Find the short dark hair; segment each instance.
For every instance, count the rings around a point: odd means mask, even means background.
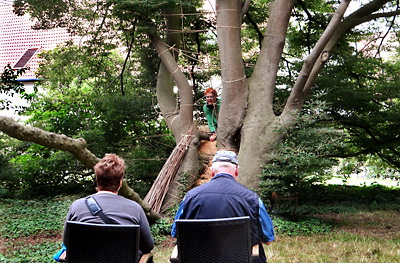
[[[97,190],[99,191],[103,190],[108,191],[113,191],[113,192],[117,191],[120,184],[120,182],[123,177],[125,173],[125,169],[126,169],[124,160],[115,154],[106,154],[94,167],[97,185]]]

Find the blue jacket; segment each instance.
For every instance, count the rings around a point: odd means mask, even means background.
[[[228,174],[221,173],[214,176],[211,181],[189,191],[180,205],[180,207],[174,219],[200,219],[223,218],[243,216],[249,216],[251,220],[251,237],[253,245],[262,242],[267,242],[275,240],[274,235],[273,225],[264,205],[256,193],[250,190],[236,181],[232,176]],[[175,224],[174,222],[171,235],[175,237]]]

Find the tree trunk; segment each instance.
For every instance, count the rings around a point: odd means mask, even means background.
[[[221,62],[221,76],[223,89],[221,98],[222,98],[221,108],[218,119],[217,137],[218,143],[218,149],[232,150],[238,153],[239,147],[239,135],[247,105],[248,88],[242,59],[241,38],[242,10],[242,0],[233,0],[229,1],[223,0],[216,0],[217,18],[217,33]]]
[[[157,98],[163,116],[168,126],[171,130],[177,142],[184,136],[193,124],[193,117],[194,101],[192,88],[176,61],[177,57],[177,53],[171,47],[180,48],[181,35],[178,33],[168,34],[164,42],[159,36],[154,33],[149,33],[149,36],[155,49],[159,55],[162,61],[160,65],[157,82]],[[182,191],[180,182],[184,176],[190,181],[194,181],[198,174],[198,155],[197,148],[199,144],[197,135],[192,141],[179,170],[167,193],[162,206],[164,210],[168,207],[172,206],[180,201]],[[172,33],[181,30],[180,17],[174,14],[179,14],[181,10],[178,5],[165,10],[166,16],[167,27]],[[178,89],[178,94],[176,95],[173,90],[175,85]]]
[[[280,117],[276,116],[273,110],[273,100],[277,74],[282,53],[286,37],[286,33],[294,2],[293,0],[281,0],[270,3],[270,16],[261,51],[254,71],[249,81],[249,91],[248,106],[241,133],[241,140],[239,156],[240,170],[239,182],[253,189],[258,189],[259,185],[259,176],[261,173],[261,165],[266,163],[266,154],[274,149],[283,136],[282,131],[276,128],[283,128],[285,124]]]
[[[291,92],[283,112],[280,116],[275,116],[272,106],[277,73],[279,63],[283,50],[288,25],[294,3],[294,1],[280,0],[270,3],[270,16],[261,52],[253,74],[249,82],[249,105],[242,130],[241,149],[240,147],[239,159],[241,166],[241,175],[238,180],[245,185],[254,189],[258,189],[262,168],[269,160],[267,155],[277,148],[276,146],[285,136],[287,128],[291,126],[298,112],[302,107],[311,86],[306,85],[313,82],[317,74],[312,74],[314,65],[327,60],[324,49],[338,27],[343,16],[348,6],[349,1],[343,1],[332,18],[328,26],[310,54],[305,60],[303,67]],[[340,39],[336,38],[336,43]]]

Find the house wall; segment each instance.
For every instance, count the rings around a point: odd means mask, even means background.
[[[19,78],[25,80],[30,79],[34,80],[37,78],[35,74],[38,67],[39,58],[36,55],[42,50],[49,50],[54,48],[58,45],[72,38],[65,28],[60,28],[48,30],[34,30],[31,28],[34,24],[29,15],[18,16],[13,13],[12,0],[0,0],[0,72],[9,63],[12,67],[18,61],[28,48],[38,47],[40,49],[25,66],[31,67],[30,68],[29,72]]]

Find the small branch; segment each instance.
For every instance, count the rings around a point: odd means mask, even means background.
[[[123,66],[120,74],[120,78],[121,90],[122,95],[125,95],[124,88],[123,79],[123,75],[126,68],[127,63],[129,59],[131,52],[135,39],[135,34],[134,36],[135,28],[135,24],[136,20],[135,18],[134,26],[132,30],[133,33],[131,41],[129,45],[128,52],[125,58]]]
[[[252,25],[258,36],[259,44],[260,49],[261,49],[263,40],[264,40],[264,36],[260,29],[259,29],[258,25],[252,18],[250,14],[251,13],[246,13],[246,17],[251,25]]]
[[[247,1],[243,4],[242,11],[243,16],[246,14],[248,14],[248,12],[251,2],[251,0],[245,0]]]
[[[377,51],[375,56],[376,58],[378,54],[379,54],[381,49],[383,45],[383,43],[385,39],[389,34],[393,27],[396,17],[393,17],[391,23],[390,21],[390,25],[386,32],[382,38],[382,39],[377,49]]]

